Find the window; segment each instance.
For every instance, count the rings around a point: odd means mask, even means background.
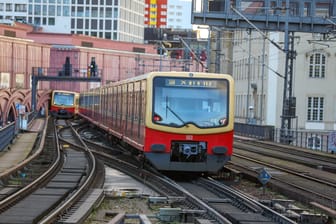
[[[106,18],[112,18],[112,8],[108,7],[110,8],[106,8],[105,14],[106,12],[105,17]]]
[[[112,20],[105,20],[105,29],[107,30],[111,30],[112,24]]]
[[[118,8],[114,8],[114,17],[112,18],[118,18]]]
[[[77,22],[77,29],[83,29],[83,25],[84,23],[83,19],[78,19]]]
[[[111,32],[105,32],[105,39],[111,39]]]
[[[309,67],[309,77],[312,78],[324,78],[325,76],[326,58],[324,54],[320,53],[315,53],[310,56]]]
[[[313,136],[309,136],[307,139],[307,147],[311,149],[317,150],[321,150],[321,138],[320,136],[312,135]]]
[[[41,15],[41,6],[39,5],[35,5],[34,7],[34,11],[35,17],[37,15]]]
[[[98,20],[94,19],[92,20],[91,21],[91,29],[97,30],[98,26],[97,23],[98,25]]]
[[[42,8],[42,15],[46,16],[47,14],[47,5],[43,5]]]
[[[90,9],[91,8],[87,7],[85,9],[85,17],[90,17]]]
[[[155,83],[153,91],[153,107],[152,111],[154,111],[153,122],[159,125],[172,126],[176,127],[180,126],[184,126],[190,123],[201,128],[210,127],[214,128],[227,125],[228,109],[228,84],[226,80],[208,79],[184,79],[180,78],[170,79],[162,77],[157,77],[152,81]]]
[[[89,19],[85,19],[85,29],[89,29],[90,21]]]
[[[63,16],[70,16],[70,7],[68,6],[63,6]]]
[[[92,7],[91,13],[91,17],[98,17],[98,8],[96,7]]]
[[[34,24],[37,25],[41,25],[41,18],[37,17],[35,17],[34,20]]]
[[[324,104],[324,98],[322,97],[308,97],[307,108],[307,120],[310,121],[321,121],[323,120]]]
[[[74,29],[75,27],[75,19],[71,19],[71,28]]]
[[[26,5],[24,4],[15,4],[15,12],[25,12],[26,10]]]
[[[10,79],[10,74],[8,73],[0,73],[0,88],[7,88],[11,85],[9,85]]]
[[[50,25],[54,26],[55,24],[55,18],[51,17],[49,17],[48,20],[48,25]]]
[[[114,31],[118,30],[118,21],[117,20],[113,20],[113,30],[116,30]]]
[[[84,7],[78,7],[77,10],[77,16],[79,17],[83,17],[84,15]]]
[[[55,12],[56,10],[55,5],[49,5],[48,12],[49,16],[55,16]]]
[[[6,10],[7,12],[11,12],[12,10],[12,6],[14,6],[10,3],[6,3]]]
[[[25,78],[24,74],[16,74],[16,78],[15,82],[16,82],[15,84],[16,88],[24,88],[24,78]]]
[[[57,16],[61,16],[62,10],[61,6],[57,6]]]
[[[99,20],[99,29],[102,30],[104,29],[104,20]],[[102,35],[101,37],[103,37]]]

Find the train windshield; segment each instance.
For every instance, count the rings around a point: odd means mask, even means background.
[[[65,106],[73,106],[74,104],[74,94],[70,93],[55,92],[54,95],[54,99],[53,103],[54,105]]]
[[[157,124],[176,127],[188,126],[188,124],[193,124],[198,127],[203,128],[227,126],[228,122],[228,98],[229,84],[227,80],[217,79],[193,78],[185,78],[158,77],[154,78],[153,101],[153,122]]]

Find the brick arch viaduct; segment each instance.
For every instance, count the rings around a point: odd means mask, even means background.
[[[25,106],[27,112],[32,112],[31,103],[31,89],[14,89],[4,88],[0,90],[0,126],[2,126],[8,122],[16,121],[18,118],[19,112],[16,107],[17,103]],[[36,108],[38,112],[43,108],[47,109],[48,108],[51,95],[51,90],[39,90],[37,93],[37,104]]]

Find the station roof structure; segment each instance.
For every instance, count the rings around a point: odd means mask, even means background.
[[[205,24],[211,26],[231,28],[257,28],[261,30],[274,31],[302,32],[317,33],[331,33],[336,32],[336,2],[329,0],[233,0],[192,0],[192,24]],[[285,23],[288,23],[288,27],[286,27]]]

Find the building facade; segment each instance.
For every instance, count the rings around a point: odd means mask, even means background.
[[[4,0],[0,2],[0,20],[6,23],[13,21],[20,21],[32,24],[38,27],[42,27],[45,32],[76,34],[80,34],[113,40],[128,41],[128,42],[143,43],[144,29],[144,2],[139,0],[75,0]]]
[[[191,18],[191,0],[168,0],[167,15],[167,28],[174,29],[192,29]]]
[[[153,28],[158,28],[181,29],[192,29],[191,18],[191,0],[145,0],[146,4],[145,5],[145,23],[146,27]]]
[[[283,91],[284,85],[285,63],[286,56],[284,52],[280,50],[256,32],[249,33],[246,30],[242,31],[235,31],[233,42],[233,75],[236,85],[236,97],[235,114],[237,122],[265,125],[272,125],[277,128],[281,128],[281,119],[283,103]],[[334,62],[336,59],[336,46],[335,42],[323,39],[322,35],[306,33],[295,33],[294,44],[296,53],[296,57],[294,63],[292,85],[292,94],[295,99],[294,111],[296,115],[292,122],[292,128],[297,130],[326,131],[331,131],[336,130],[336,91],[334,87],[336,80],[336,76],[334,73],[336,66]],[[283,47],[284,38],[284,34],[280,32],[268,33],[269,39]]]
[[[166,28],[167,26],[167,1],[169,0],[145,0],[145,26],[151,28]]]

